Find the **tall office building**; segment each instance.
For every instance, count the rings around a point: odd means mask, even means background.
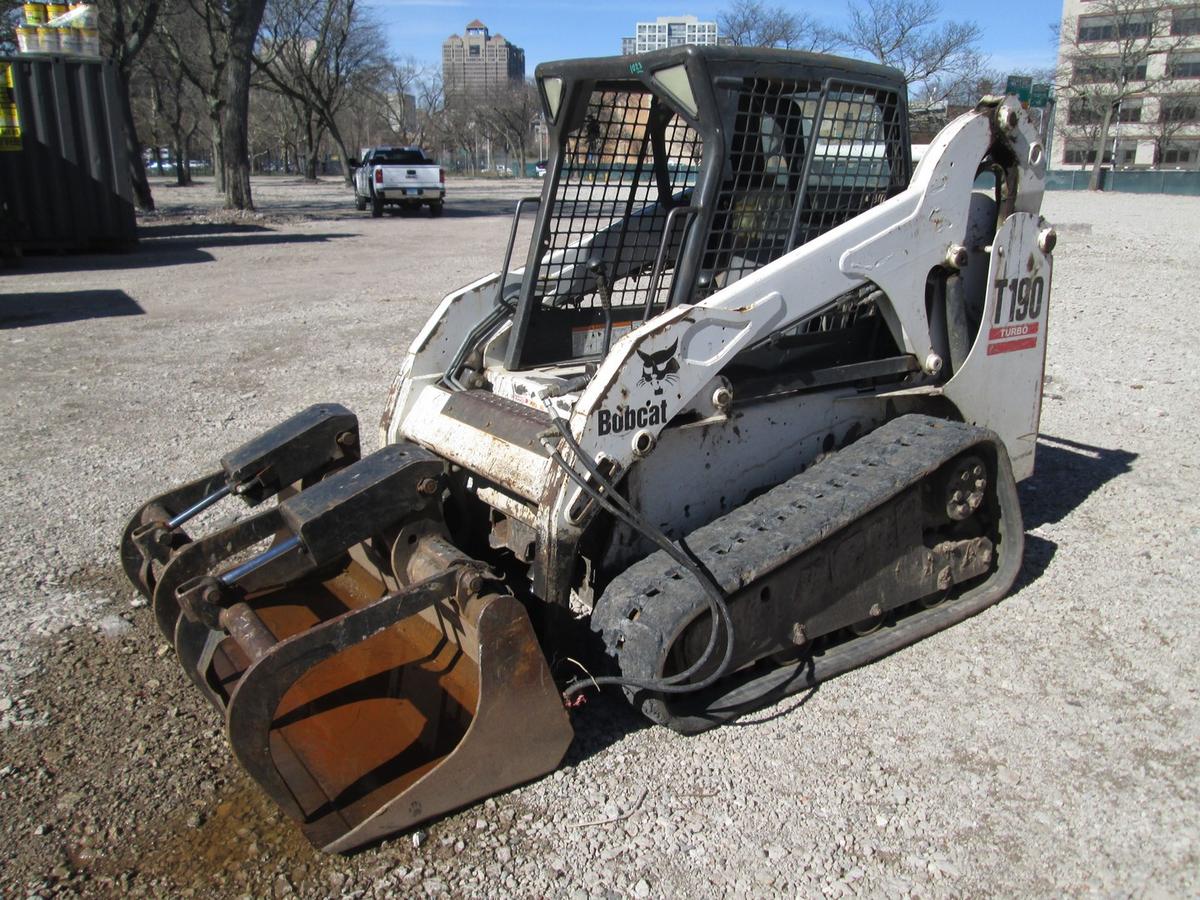
[[[1103,162],[1125,167],[1200,168],[1200,5],[1177,1],[1164,4],[1155,0],[1108,2],[1064,0],[1058,61],[1068,84],[1059,89],[1055,113],[1055,139],[1050,160],[1053,169],[1094,164],[1096,135],[1108,97],[1123,96],[1113,112]],[[1115,88],[1122,75],[1127,83],[1146,89],[1133,94]]]
[[[513,83],[521,83],[525,76],[525,64],[524,51],[498,34],[490,34],[486,25],[477,19],[467,25],[463,35],[452,35],[442,45],[442,61],[445,92],[448,103],[454,97],[469,95],[481,97]]]
[[[636,22],[636,35],[622,38],[622,54],[627,55],[678,46],[685,44],[714,45],[719,43],[717,26],[715,22],[701,22],[696,16],[659,17],[653,22]]]

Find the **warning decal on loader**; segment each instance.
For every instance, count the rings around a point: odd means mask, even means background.
[[[572,352],[572,358],[588,355],[601,354],[603,344],[604,326],[599,325],[574,326],[571,330]],[[623,321],[612,323],[611,341],[615,342],[643,323],[639,322]]]

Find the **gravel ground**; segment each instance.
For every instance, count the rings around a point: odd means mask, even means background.
[[[445,216],[368,218],[339,185],[269,181],[254,186],[267,215],[235,217],[215,210],[208,187],[158,190],[164,213],[145,219],[141,249],[127,256],[34,258],[0,278],[0,415],[8,423],[0,468],[0,608],[6,621],[0,652],[0,894],[391,896],[397,894],[605,896],[718,895],[1196,895],[1200,888],[1198,794],[1200,616],[1194,603],[1200,523],[1195,504],[1200,415],[1192,378],[1200,372],[1196,198],[1051,193],[1044,213],[1060,227],[1038,473],[1020,488],[1029,542],[1017,590],[993,609],[921,644],[710,734],[687,739],[645,724],[614,698],[595,700],[574,715],[578,738],[562,770],[348,859],[315,854],[232,763],[215,717],[186,681],[118,567],[115,544],[125,516],[138,501],[209,466],[222,452],[308,403],[334,398],[360,411],[368,436],[407,343],[443,293],[499,265],[513,199],[532,190],[528,182],[453,182]]]

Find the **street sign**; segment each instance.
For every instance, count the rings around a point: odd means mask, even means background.
[[[1050,88],[1050,84],[1033,84],[1030,93],[1029,105],[1033,108],[1045,108],[1049,102]]]
[[[1030,96],[1033,82],[1031,77],[1010,75],[1007,79],[1005,93],[1011,95],[1016,95],[1022,104],[1027,106],[1030,102]]]

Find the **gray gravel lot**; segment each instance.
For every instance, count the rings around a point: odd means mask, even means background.
[[[592,701],[574,717],[579,738],[558,773],[347,859],[316,855],[231,762],[217,720],[180,674],[150,615],[121,577],[114,547],[125,516],[139,501],[210,466],[221,453],[312,401],[337,400],[360,412],[370,449],[378,442],[373,426],[406,346],[442,294],[499,265],[514,199],[537,188],[529,182],[452,182],[444,217],[358,215],[341,185],[270,180],[254,187],[265,216],[236,217],[217,211],[208,187],[157,190],[163,213],[145,219],[141,249],[125,256],[34,257],[0,278],[0,415],[6,424],[0,473],[0,773],[0,893],[364,896],[411,894],[571,896],[756,895],[1193,895],[1200,893],[1200,617],[1196,605],[1200,420],[1195,381],[1200,372],[1199,199],[1050,193],[1043,211],[1059,227],[1038,473],[1021,487],[1028,548],[1017,590],[992,610],[916,646],[715,732],[687,739],[645,724],[613,697]]]

